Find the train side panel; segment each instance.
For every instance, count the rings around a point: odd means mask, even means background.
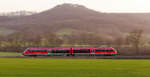
[[[89,55],[87,56],[91,55],[91,48],[72,48],[72,54],[73,56],[78,55]]]
[[[24,53],[25,56],[34,56],[47,55],[51,55],[49,54],[50,50],[51,49],[45,48],[29,48],[25,50]]]
[[[94,54],[97,55],[117,55],[117,51],[113,48],[94,48]]]
[[[50,53],[54,56],[55,55],[64,55],[68,56],[71,55],[71,48],[52,48],[52,52]]]

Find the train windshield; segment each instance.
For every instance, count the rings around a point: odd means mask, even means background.
[[[90,53],[90,49],[73,49],[73,53]]]
[[[69,53],[69,49],[52,49],[52,53]]]

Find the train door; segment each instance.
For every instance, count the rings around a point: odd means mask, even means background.
[[[51,55],[52,49],[50,47],[48,50],[48,55]]]
[[[91,48],[91,56],[94,56],[95,55],[94,50],[95,52],[94,48]]]

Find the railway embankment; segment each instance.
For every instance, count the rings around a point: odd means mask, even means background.
[[[59,59],[150,59],[150,56],[0,56],[0,58],[46,58]]]

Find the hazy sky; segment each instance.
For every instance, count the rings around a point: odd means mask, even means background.
[[[23,10],[32,11],[41,11],[49,9],[59,4],[66,3],[80,4],[92,9],[94,9],[98,11],[105,12],[150,12],[150,0],[0,0],[0,12],[7,12]]]

